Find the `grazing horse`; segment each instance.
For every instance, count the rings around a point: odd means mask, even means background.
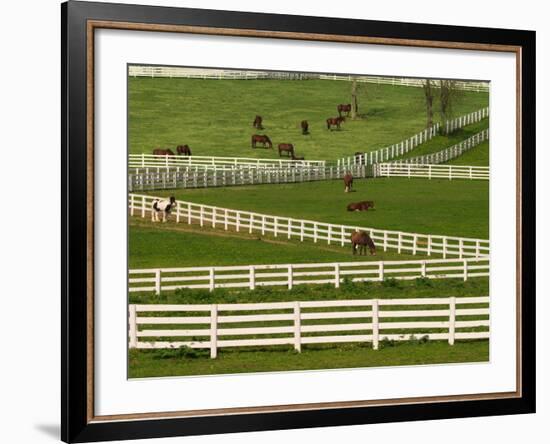
[[[340,129],[340,125],[344,120],[344,118],[342,117],[331,117],[326,120],[327,125],[327,129],[331,130],[331,126],[335,126],[339,129]]]
[[[351,110],[351,104],[339,104],[337,107],[338,112],[340,117],[342,116],[342,112],[345,112],[347,117],[349,117]]]
[[[286,152],[287,156],[292,157],[294,157],[294,148],[292,144],[286,143],[282,143],[278,145],[278,148],[279,156],[281,156],[283,152]]]
[[[159,155],[174,156],[174,154],[170,149],[166,149],[156,148],[153,151],[153,155]]]
[[[271,141],[267,135],[252,135],[251,140],[251,144],[252,148],[256,148],[256,143],[261,143],[265,149],[266,146],[269,148],[273,148],[272,142]]]
[[[370,236],[364,231],[356,231],[351,234],[351,238],[352,250],[354,256],[357,251],[357,247],[359,247],[359,255],[366,252],[367,246],[371,255],[376,255],[376,248],[374,243]]]
[[[177,154],[180,155],[185,155],[189,156],[193,155],[191,153],[190,147],[186,144],[187,145],[181,145],[177,146]]]
[[[256,115],[253,123],[253,127],[254,127],[260,130],[263,129],[262,122],[263,119],[262,118],[260,115]]]
[[[308,134],[308,124],[307,120],[303,120],[302,122],[301,120],[301,126],[303,136]]]
[[[352,191],[353,179],[353,177],[351,173],[347,172],[344,176],[343,178],[345,186],[345,191],[346,193]]]
[[[370,208],[374,209],[374,202],[372,201],[361,201],[363,202],[350,203],[347,207],[347,211],[366,211]]]
[[[176,207],[176,201],[174,196],[172,196],[168,199],[163,200],[159,199],[155,199],[152,204],[152,222],[159,222],[159,213],[162,212],[162,221],[166,222],[168,216],[173,208]]]

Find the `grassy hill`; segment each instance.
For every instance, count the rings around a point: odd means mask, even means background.
[[[308,159],[324,159],[331,160],[350,155],[357,151],[369,151],[398,142],[422,130],[426,122],[423,92],[421,88],[368,84],[361,85],[359,93],[360,119],[353,121],[349,118],[338,132],[326,129],[326,118],[337,115],[336,105],[350,102],[350,82],[327,80],[227,80],[168,78],[128,78],[129,106],[129,153],[151,153],[154,147],[174,147],[180,144],[189,144],[194,155],[277,158],[277,151],[259,148],[254,150],[250,147],[250,135],[257,133],[269,135],[275,146],[279,143],[294,143],[297,154]],[[454,115],[460,115],[488,106],[488,93],[463,92],[454,107]],[[264,118],[264,130],[258,131],[251,126],[256,113]],[[310,123],[310,135],[302,136],[299,124],[304,119]]]

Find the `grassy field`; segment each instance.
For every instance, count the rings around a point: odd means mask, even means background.
[[[247,186],[163,191],[154,191],[149,194],[163,196],[175,195],[177,199],[235,209],[325,222],[402,231],[489,239],[489,185],[487,181],[390,178],[354,180],[355,193],[344,193],[342,181],[329,181],[292,184]],[[359,212],[346,212],[348,202],[373,200],[376,207],[375,211]]]
[[[336,262],[352,261],[421,259],[425,256],[400,254],[380,249],[375,256],[353,256],[350,246],[343,247],[334,244],[328,245],[324,242],[301,242],[297,239],[291,240],[285,238],[238,232],[228,232],[179,223],[153,224],[150,220],[135,217],[130,220],[129,235],[129,268],[145,268],[199,266],[247,265],[254,264]]]
[[[213,80],[170,78],[129,78],[129,153],[151,153],[154,147],[174,147],[180,144],[189,144],[194,155],[254,157],[274,158],[278,156],[274,150],[250,148],[250,136],[255,133],[268,134],[275,145],[282,142],[294,144],[297,154],[309,159],[324,159],[331,160],[350,155],[357,151],[369,151],[398,142],[422,130],[426,122],[423,92],[421,88],[368,84],[361,84],[359,94],[359,119],[346,121],[339,132],[326,129],[326,118],[337,115],[336,105],[350,102],[350,82],[322,80]],[[463,92],[454,107],[454,115],[461,115],[488,106],[488,93]],[[265,130],[258,131],[251,127],[255,114],[263,115]],[[298,123],[305,119],[310,123],[310,134],[303,137]],[[433,106],[437,110],[437,98]]]
[[[422,144],[408,153],[400,157],[401,159],[405,159],[434,153],[443,150],[461,142],[469,138],[483,130],[489,128],[489,119],[484,119],[481,121],[467,126],[454,132],[448,136],[437,136],[427,142]]]
[[[169,350],[131,350],[129,354],[129,378],[193,375],[228,374],[238,373],[347,368],[379,367],[390,365],[413,365],[470,362],[486,362],[489,358],[489,341],[484,340],[476,341],[457,341],[453,347],[442,341],[435,341],[423,343],[410,343],[386,344],[382,341],[380,350],[374,351],[369,344],[357,344],[333,346],[305,346],[300,354],[290,349],[273,347],[270,351],[253,349],[244,352],[239,350],[221,349],[217,359],[209,359],[208,350],[199,352],[191,357]]]
[[[486,141],[466,152],[460,156],[446,163],[452,165],[459,165],[482,166],[489,166],[489,141]]]

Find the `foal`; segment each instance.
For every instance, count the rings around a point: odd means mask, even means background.
[[[152,222],[159,222],[159,213],[162,212],[162,221],[166,222],[168,216],[173,208],[176,207],[176,201],[174,196],[172,196],[168,199],[161,200],[159,199],[155,199],[152,204]]]

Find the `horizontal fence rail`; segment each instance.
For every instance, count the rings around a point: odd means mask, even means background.
[[[396,177],[419,178],[437,179],[439,178],[452,180],[453,179],[489,180],[489,167],[478,166],[444,165],[430,164],[426,165],[406,164],[382,163],[375,166],[375,175],[378,177]]]
[[[406,159],[402,159],[391,162],[393,164],[409,164],[407,163],[416,164],[440,164],[456,158],[485,141],[485,140],[489,140],[489,128],[482,131],[459,143],[440,151],[433,153]]]
[[[280,169],[270,168],[253,168],[241,167],[235,168],[213,167],[178,167],[174,169],[152,168],[137,169],[128,174],[128,188],[130,192],[147,190],[218,187],[245,185],[291,183],[340,179],[349,172],[356,178],[373,177],[372,167],[357,165],[346,168],[335,166],[319,168],[315,167],[287,168]]]
[[[152,77],[211,79],[242,80],[282,79],[295,80],[305,80],[314,79],[348,81],[356,80],[361,83],[371,83],[398,86],[423,87],[424,79],[374,76],[355,76],[332,74],[324,74],[289,72],[253,71],[225,70],[201,68],[167,67],[152,66],[129,66],[129,75],[132,77]],[[479,82],[455,81],[455,89],[479,92],[489,92],[489,82]],[[438,84],[436,80],[432,84],[432,88],[438,88]]]
[[[378,150],[354,155],[338,160],[338,165],[348,166],[357,164],[364,165],[371,165],[384,162],[402,156],[422,144],[430,140],[440,132],[441,125],[437,123],[432,126],[400,142]],[[450,133],[466,126],[480,121],[489,116],[489,108],[487,107],[445,122],[446,133]]]
[[[258,287],[271,286],[284,286],[291,290],[294,286],[306,284],[313,285],[330,284],[337,288],[345,281],[355,282],[382,281],[389,279],[410,280],[419,278],[436,279],[456,278],[466,280],[473,277],[489,277],[489,257],[483,258],[445,259],[393,261],[343,262],[332,263],[286,264],[200,267],[144,269],[129,270],[129,292],[154,292],[159,295],[162,291],[171,291],[181,288],[214,290],[218,288],[247,288],[253,290]]]
[[[489,297],[449,297],[441,298],[349,300],[230,304],[156,305],[129,304],[129,349],[176,349],[182,347],[197,349],[210,349],[210,358],[216,358],[219,348],[256,346],[289,345],[300,353],[303,345],[327,343],[370,343],[375,351],[383,341],[432,340],[443,340],[452,345],[458,340],[489,339]]]
[[[241,157],[196,156],[165,155],[143,154],[129,154],[129,168],[157,168],[162,167],[166,168],[187,167],[224,167],[275,168],[320,167],[324,167],[327,161],[321,160],[303,160],[281,159],[265,159]]]
[[[333,224],[250,212],[199,204],[183,201],[176,201],[176,206],[170,217],[177,223],[198,223],[201,227],[206,226],[227,230],[244,231],[250,233],[272,234],[276,237],[280,236],[289,239],[310,240],[330,244],[351,245],[350,235],[357,230],[367,231],[377,246],[385,251],[392,250],[398,253],[436,255],[440,255],[444,258],[451,257],[465,258],[488,256],[490,248],[489,240],[424,234]],[[155,199],[164,199],[158,197],[129,193],[129,210],[131,216],[152,217],[152,204]]]

